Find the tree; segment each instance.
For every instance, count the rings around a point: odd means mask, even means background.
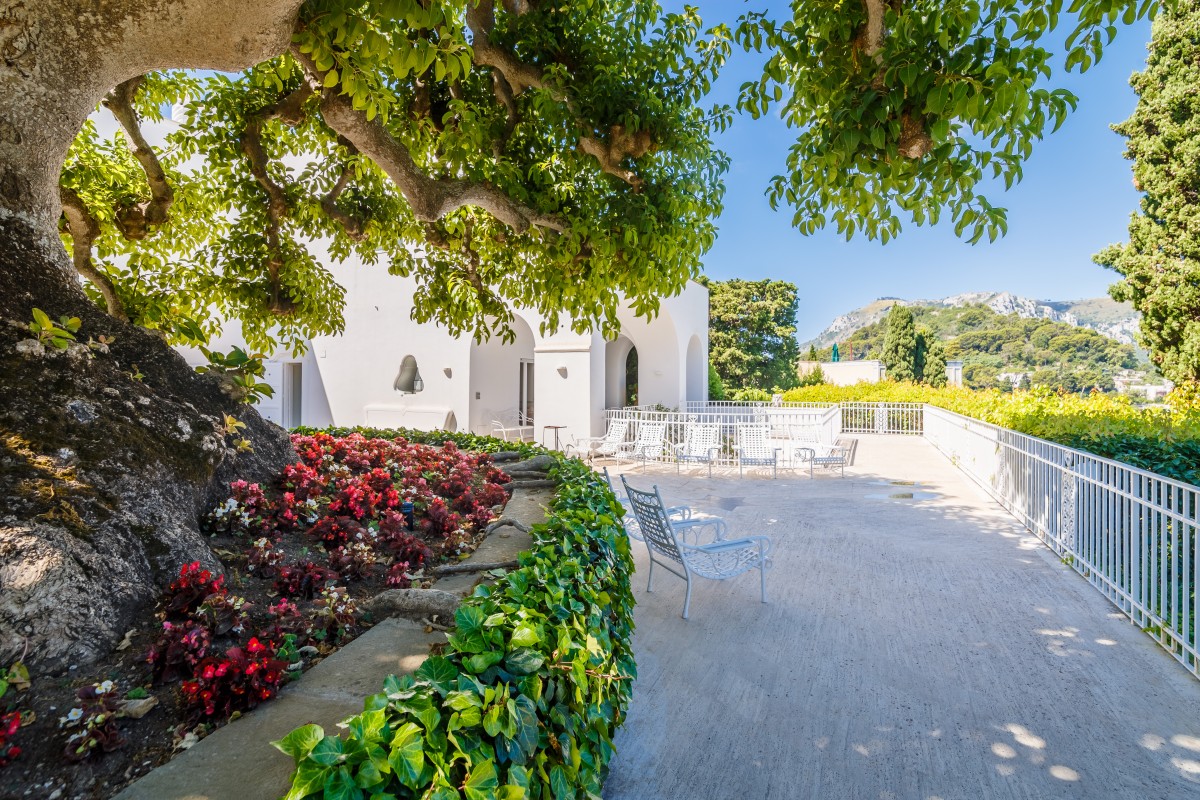
[[[1048,129],[1057,129],[1077,101],[1069,91],[1045,87],[1053,59],[1046,40],[1064,18],[1076,23],[1064,41],[1065,68],[1085,70],[1095,63],[1122,23],[1156,12],[1157,4],[1107,0],[1077,0],[1063,16],[1063,0],[987,0],[972,4],[870,0],[846,3],[792,0],[790,14],[750,13],[736,31],[739,44],[768,54],[762,76],[743,85],[738,106],[755,117],[770,113],[780,116],[798,133],[782,173],[773,178],[768,194],[772,207],[792,206],[796,228],[807,235],[831,222],[848,238],[859,232],[886,242],[900,232],[902,215],[918,225],[937,222],[947,212],[957,232],[975,242],[986,236],[993,240],[1008,230],[1006,213],[976,190],[981,181],[1000,178],[1008,188],[1021,178],[1023,162]]]
[[[753,281],[736,279],[728,281],[709,281],[710,303],[709,346],[711,361],[727,388],[789,389],[795,385],[799,346],[795,336],[795,325],[798,302],[796,285],[788,282],[771,280]]]
[[[921,376],[921,381],[935,387],[944,387],[947,382],[945,348],[941,340],[931,337],[926,340],[926,351]]]
[[[1179,383],[1200,380],[1200,98],[1195,89],[1200,83],[1200,61],[1195,57],[1200,30],[1200,1],[1183,0],[1155,20],[1146,71],[1134,75],[1130,82],[1140,98],[1132,117],[1113,128],[1127,138],[1126,157],[1134,161],[1134,184],[1143,194],[1140,213],[1132,215],[1127,244],[1110,246],[1097,255],[1095,261],[1118,272],[1125,277],[1109,289],[1117,301],[1130,301],[1141,314],[1140,339],[1165,377]]]
[[[887,378],[897,381],[915,381],[917,377],[915,366],[916,344],[916,333],[912,311],[898,303],[893,305],[887,317],[887,331],[881,359],[887,371]]]
[[[720,377],[715,368],[710,364],[708,368],[708,399],[711,401],[723,401],[727,399],[727,395],[725,387]]]
[[[29,650],[48,662],[99,652],[119,639],[133,610],[150,600],[182,559],[216,563],[196,528],[196,517],[233,475],[265,480],[291,457],[288,438],[242,403],[236,375],[194,375],[167,344],[203,341],[222,317],[239,319],[252,345],[300,345],[309,334],[339,330],[341,296],[309,242],[319,238],[334,261],[350,254],[417,278],[416,315],[459,331],[505,335],[509,300],[578,328],[612,331],[621,294],[642,314],[698,273],[700,257],[712,244],[727,158],[712,147],[712,134],[730,123],[731,109],[698,105],[732,46],[727,25],[705,32],[695,11],[665,15],[649,0],[260,0],[112,0],[86,9],[68,0],[34,0],[5,6],[0,85],[0,414],[13,465],[0,470],[0,493],[10,499],[0,565],[19,573],[36,563],[59,565],[26,594],[5,593],[0,610],[0,657],[20,646],[21,630],[36,630]],[[974,239],[1003,229],[1003,213],[973,192],[987,167],[1011,183],[1035,138],[1064,115],[1073,98],[1035,85],[1049,72],[1038,39],[1054,31],[1062,3],[991,0],[969,8],[911,7],[872,0],[846,7],[796,0],[786,24],[752,13],[737,26],[739,42],[771,53],[761,82],[748,85],[738,105],[757,116],[777,101],[801,136],[771,197],[795,205],[803,232],[824,224],[827,209],[843,233],[894,236],[899,209],[921,224],[948,208],[959,232]],[[1067,64],[1085,67],[1100,54],[1105,26],[1154,11],[1154,0],[1081,0]],[[181,126],[162,149],[144,131],[168,103],[182,110]],[[40,324],[30,344],[34,309],[76,327],[77,344]],[[109,140],[88,119],[102,102],[120,126]],[[223,72],[201,80],[192,69]]]
[[[818,360],[818,355],[817,350],[814,344],[810,344],[810,346],[806,356],[806,360],[813,361]]]
[[[290,346],[341,328],[341,295],[321,261],[350,255],[417,278],[416,316],[467,333],[505,335],[509,301],[541,310],[553,326],[569,316],[577,329],[613,331],[621,294],[642,314],[698,273],[700,255],[713,243],[726,159],[710,141],[729,116],[697,105],[731,46],[724,27],[703,36],[695,12],[665,15],[641,0],[597,4],[444,0],[263,0],[115,0],[84,15],[68,0],[39,0],[5,9],[0,76],[0,334],[0,433],[18,461],[0,471],[0,489],[17,524],[0,531],[0,566],[12,574],[52,571],[30,588],[0,600],[0,662],[19,649],[31,628],[30,652],[49,666],[108,650],[184,560],[220,567],[198,530],[198,517],[237,476],[266,481],[293,458],[287,435],[240,402],[235,381],[194,374],[167,343],[202,342],[222,318],[236,318],[255,347]],[[27,342],[36,307],[53,320],[78,318],[77,343],[45,331],[48,347]],[[175,104],[179,126],[156,148],[151,133],[166,104]],[[89,119],[100,103],[119,125],[110,139]],[[195,68],[233,73],[199,78]]]

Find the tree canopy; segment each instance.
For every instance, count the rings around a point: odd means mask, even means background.
[[[164,71],[132,76],[103,100],[122,128],[108,140],[87,123],[71,149],[60,180],[64,236],[77,268],[109,311],[184,342],[200,339],[218,315],[239,318],[253,345],[298,344],[310,335],[340,330],[342,294],[325,267],[351,254],[417,280],[415,317],[481,336],[505,328],[510,301],[536,309],[555,325],[568,314],[577,329],[614,329],[621,294],[644,314],[698,273],[702,255],[714,241],[728,159],[713,146],[713,136],[731,122],[732,108],[703,106],[703,98],[735,43],[769,55],[761,79],[744,85],[738,106],[754,117],[777,109],[799,133],[783,170],[769,188],[771,203],[791,205],[802,233],[832,223],[849,237],[858,231],[885,241],[900,231],[902,215],[921,225],[949,212],[958,232],[974,241],[1004,231],[1004,214],[978,190],[988,178],[1017,181],[1034,141],[1061,122],[1075,101],[1067,90],[1049,88],[1051,36],[1059,27],[1062,1],[994,0],[958,7],[932,2],[791,3],[790,15],[746,13],[736,26],[705,27],[696,8],[665,14],[653,0],[502,0],[306,0],[298,5],[288,49],[235,75]],[[1122,23],[1155,12],[1155,0],[1076,0],[1064,67],[1087,69]],[[162,148],[151,146],[140,127],[175,104],[178,124]]]
[[[1146,71],[1134,75],[1130,82],[1140,97],[1132,117],[1113,128],[1127,139],[1126,157],[1134,161],[1134,182],[1143,195],[1140,212],[1132,216],[1127,244],[1110,246],[1096,256],[1097,263],[1111,268],[1125,276],[1109,290],[1115,299],[1131,302],[1142,314],[1140,326],[1141,340],[1165,376],[1176,382],[1200,381],[1200,94],[1200,62],[1197,58],[1197,44],[1200,40],[1200,1],[1185,0],[1155,20]]]
[[[750,281],[735,279],[727,281],[707,281],[710,294],[709,329],[709,353],[710,361],[727,389],[787,389],[796,385],[799,347],[796,337],[797,289],[793,283],[775,280]]]

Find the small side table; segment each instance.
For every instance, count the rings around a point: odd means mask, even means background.
[[[544,448],[547,431],[553,431],[554,435],[554,450],[560,450],[560,431],[568,426],[562,425],[547,425],[543,427],[542,445]]]

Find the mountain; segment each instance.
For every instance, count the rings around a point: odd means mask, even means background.
[[[1049,301],[1035,300],[1005,292],[971,292],[934,300],[907,300],[891,297],[881,298],[867,305],[836,317],[824,331],[812,340],[801,344],[802,351],[813,345],[820,349],[830,346],[833,342],[846,340],[855,332],[882,319],[896,302],[911,307],[938,308],[964,308],[972,306],[984,306],[1001,315],[1014,315],[1027,319],[1044,319],[1093,330],[1122,344],[1134,344],[1139,316],[1132,306],[1104,297],[1073,301]]]

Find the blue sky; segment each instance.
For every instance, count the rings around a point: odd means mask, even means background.
[[[711,278],[780,278],[799,286],[798,337],[810,339],[839,314],[881,297],[936,298],[968,291],[1008,291],[1037,299],[1072,300],[1104,295],[1117,274],[1092,264],[1091,255],[1107,244],[1124,240],[1130,213],[1137,209],[1138,195],[1132,187],[1130,165],[1122,156],[1124,140],[1108,127],[1128,117],[1137,101],[1127,82],[1131,73],[1143,68],[1150,34],[1148,22],[1122,29],[1100,64],[1083,75],[1058,75],[1056,84],[1071,89],[1080,99],[1079,108],[1058,131],[1039,144],[1026,165],[1024,181],[1008,192],[996,191],[988,199],[1009,210],[1009,233],[995,243],[964,244],[955,237],[951,225],[906,228],[899,238],[884,245],[857,237],[849,243],[832,229],[805,238],[791,227],[791,209],[771,210],[764,195],[770,177],[782,170],[791,135],[780,120],[739,117],[717,143],[732,159],[718,241],[704,259],[704,270]],[[757,71],[757,57],[736,50],[713,91],[713,101],[734,102],[738,86]],[[724,0],[698,2],[707,25],[724,13],[730,22],[745,8],[762,6]]]

